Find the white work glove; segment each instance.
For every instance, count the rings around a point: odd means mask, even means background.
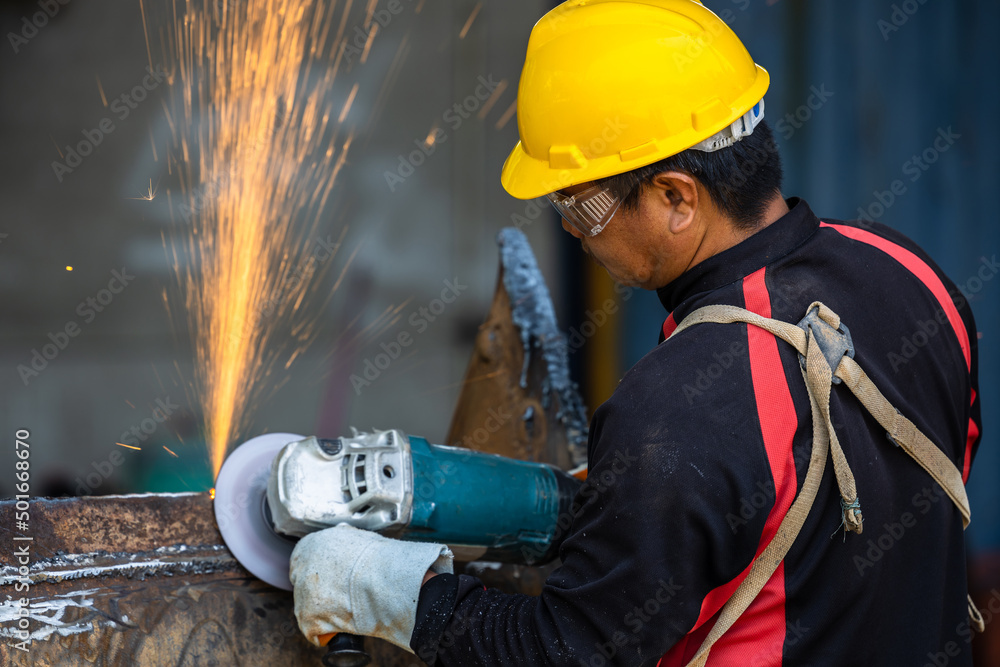
[[[382,638],[412,653],[409,644],[415,624],[416,608],[423,579],[428,570],[440,573],[453,573],[453,554],[445,545],[404,541],[386,538],[376,533],[342,525],[307,535],[299,541],[291,556],[290,579],[294,587],[295,612],[300,629],[311,643],[319,645],[318,635],[341,632]]]

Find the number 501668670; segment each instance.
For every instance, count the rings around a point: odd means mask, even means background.
[[[26,429],[19,429],[15,434],[15,452],[18,459],[15,464],[15,478],[18,482],[14,485],[18,495],[15,497],[19,500],[27,500],[30,487],[30,475],[29,471],[30,467],[29,459],[30,455],[30,442],[29,444],[30,432]]]

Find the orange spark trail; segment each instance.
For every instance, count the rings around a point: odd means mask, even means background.
[[[104,107],[108,107],[108,103],[100,80],[99,75],[95,75],[96,77],[97,84],[101,99]]]
[[[174,244],[173,258],[196,351],[195,382],[205,421],[206,437],[213,474],[217,475],[228,450],[248,424],[264,380],[282,380],[282,370],[315,336],[315,321],[299,322],[313,281],[325,268],[308,250],[352,138],[335,145],[336,132],[355,98],[356,87],[338,117],[331,107],[336,51],[329,35],[336,3],[319,3],[314,0],[176,0],[173,27],[167,38],[174,61],[170,76],[179,96],[168,116],[191,220]]]
[[[464,39],[469,31],[478,14],[482,8],[482,4],[480,1],[474,8],[460,32],[459,39]]]

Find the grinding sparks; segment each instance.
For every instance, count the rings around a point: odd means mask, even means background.
[[[215,489],[213,488],[212,487],[209,491],[209,493],[210,499],[214,500],[215,498]]]
[[[459,39],[464,39],[468,33],[479,12],[482,10],[482,2],[479,2],[474,8],[460,32]]]
[[[484,104],[477,116],[480,119],[484,119],[496,103],[497,101],[506,89],[508,85],[507,79],[503,79],[499,83],[494,91]]]
[[[171,311],[186,313],[195,348],[195,382],[205,420],[205,438],[214,475],[218,473],[229,447],[248,424],[263,383],[315,337],[315,327],[303,308],[317,275],[327,267],[307,252],[353,136],[338,138],[357,91],[356,85],[338,112],[331,109],[333,83],[337,70],[339,37],[330,39],[336,3],[317,3],[312,0],[178,0],[168,45],[175,62],[171,76],[177,98],[168,120],[174,139],[173,159],[181,177],[190,223],[179,227],[172,249],[182,303]],[[292,340],[290,353],[279,344]]]
[[[132,198],[130,199],[135,199],[147,201],[151,201],[155,198],[157,189],[158,188],[154,188],[150,179],[147,193],[142,194],[138,197]]]
[[[120,446],[123,447],[135,450],[140,450],[141,452],[141,447],[128,445],[126,444],[116,442],[115,444]]]
[[[177,454],[170,449],[164,445],[163,448],[165,450],[175,458],[179,458]]]
[[[375,23],[371,28],[360,59],[361,64],[367,63],[366,62],[375,36],[378,31],[379,25]]]
[[[510,120],[515,115],[517,107],[517,99],[514,100],[500,118],[495,125],[496,130],[502,129]]]
[[[435,124],[430,130],[424,140],[425,146],[429,148],[434,145],[436,141],[436,137],[435,135],[438,130],[437,124]]]
[[[338,118],[338,123],[343,123],[345,120],[349,112],[358,91],[359,84],[355,83],[344,105]]]
[[[97,83],[98,90],[104,107],[108,107],[107,99],[100,80],[99,76],[95,75]]]

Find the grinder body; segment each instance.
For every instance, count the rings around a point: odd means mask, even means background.
[[[424,438],[410,437],[414,481],[413,510],[409,524],[400,535],[403,539],[430,540],[452,545],[459,559],[479,558],[503,562],[534,563],[547,562],[555,557],[560,514],[568,526],[570,504],[581,483],[562,471],[547,465],[521,461],[464,449],[431,445]],[[478,556],[473,552],[479,547],[486,550]]]
[[[308,438],[285,445],[273,461],[266,494],[273,529],[284,535],[299,536],[344,522],[398,539],[447,543],[458,560],[486,560],[537,565],[555,559],[562,516],[563,528],[569,523],[570,506],[581,482],[564,472],[545,464],[521,461],[461,448],[430,444],[426,439],[391,430],[333,439]]]

